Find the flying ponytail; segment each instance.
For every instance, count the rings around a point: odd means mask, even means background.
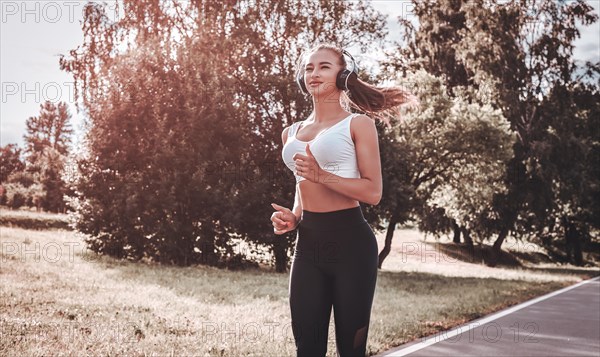
[[[399,110],[401,106],[418,106],[419,102],[418,98],[406,89],[400,86],[386,87],[380,87],[372,85],[352,76],[353,80],[348,81],[348,91],[343,91],[340,99],[343,105],[347,109],[360,112],[383,121],[389,126],[389,115],[399,115]],[[347,64],[341,49],[335,45],[329,44],[318,44],[310,49],[307,53],[312,53],[322,49],[326,49],[334,52],[339,58],[339,62],[345,69]]]

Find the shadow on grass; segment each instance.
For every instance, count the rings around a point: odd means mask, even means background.
[[[206,302],[218,304],[238,304],[243,301],[256,299],[270,301],[288,301],[289,272],[281,274],[266,268],[254,268],[242,271],[238,270],[233,271],[201,265],[182,267],[119,260],[108,257],[99,257],[91,261],[97,264],[103,269],[113,269],[117,271],[119,279],[129,281],[135,284],[159,286],[170,290],[179,295],[190,297]],[[395,272],[379,271],[378,280],[379,289],[388,289],[423,296],[443,293],[440,289],[450,289],[446,293],[453,294],[462,289],[495,285],[502,286],[507,282],[511,284],[524,284],[521,280],[468,277],[453,277],[423,272]],[[600,275],[600,271],[571,268],[541,268],[522,267],[522,269],[538,272],[544,271],[555,274],[576,275],[585,279]],[[573,283],[557,283],[556,287],[566,286]],[[455,256],[465,253],[454,248]],[[453,279],[450,284],[447,279]]]
[[[230,270],[201,265],[182,267],[124,260],[89,253],[83,259],[103,269],[109,269],[117,272],[118,279],[144,285],[159,286],[170,290],[179,295],[216,304],[241,304],[247,300],[274,301],[283,301],[287,303],[290,272],[278,273],[272,269],[264,267],[241,270]],[[398,282],[389,288],[394,291],[406,288],[413,289],[416,294],[437,294],[436,289],[448,283],[448,279],[452,279],[451,285],[456,284],[470,286],[476,281],[493,283],[496,279],[468,277],[449,277],[432,273],[398,272],[390,273],[379,271],[382,284],[391,277]],[[578,276],[584,279],[600,275],[600,271],[594,271],[572,267],[534,267],[525,265],[551,262],[549,258],[540,253],[513,253],[503,251],[497,266],[526,270],[535,273],[544,272],[561,275]],[[481,264],[485,264],[491,253],[491,247],[483,245],[468,246],[463,244],[424,242],[435,250],[459,261]],[[407,286],[405,281],[413,284]],[[454,293],[458,290],[450,290]]]
[[[424,243],[432,246],[436,250],[452,258],[463,262],[467,262],[477,264],[489,264],[491,261],[492,252],[491,247],[483,245],[473,245],[449,243],[439,243]],[[513,255],[501,250],[501,254],[495,265],[507,267],[519,267],[523,264]]]
[[[551,258],[544,254],[539,252],[518,252],[502,250],[499,257],[495,262],[495,266],[506,268],[515,268],[537,272],[541,272],[566,275],[577,275],[585,279],[591,278],[600,275],[600,267],[594,266],[588,268],[569,266],[543,267],[536,267],[531,265],[538,264],[557,264]],[[491,246],[481,244],[477,244],[470,246],[466,244],[444,243],[426,243],[438,251],[454,259],[464,262],[493,266],[493,251]]]
[[[600,275],[600,268],[593,269],[587,269],[572,267],[527,267],[524,269],[534,272],[541,272],[553,274],[573,275],[577,275],[585,279],[590,279]]]
[[[393,288],[410,295],[422,295],[423,298],[446,299],[455,299],[460,300],[464,298],[458,298],[463,294],[467,294],[470,292],[489,289],[495,294],[507,294],[513,296],[515,292],[514,287],[518,286],[523,290],[531,289],[534,295],[537,290],[543,291],[550,287],[557,289],[575,284],[573,281],[556,281],[538,282],[534,284],[528,281],[517,279],[504,279],[485,277],[454,277],[424,272],[379,271],[378,276],[378,288]]]

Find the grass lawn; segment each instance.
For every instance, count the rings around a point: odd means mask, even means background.
[[[0,277],[0,356],[83,355],[180,356],[294,356],[295,349],[290,322],[288,300],[288,274],[279,274],[265,268],[241,272],[220,270],[202,266],[181,268],[120,261],[95,255],[85,250],[81,235],[67,230],[27,230],[20,228],[0,227],[1,254]],[[512,268],[492,268],[471,262],[451,258],[416,231],[398,229],[393,248],[379,273],[369,332],[368,353],[372,355],[422,336],[432,334],[516,303],[521,302],[598,274],[598,268],[557,267],[550,264]],[[328,356],[335,356],[333,315],[330,326]],[[383,235],[379,235],[379,248],[383,248]]]

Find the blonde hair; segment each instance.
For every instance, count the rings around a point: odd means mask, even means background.
[[[372,85],[357,78],[348,81],[348,91],[343,91],[340,97],[341,104],[348,109],[352,109],[363,113],[370,116],[385,121],[389,127],[389,119],[381,114],[391,114],[385,112],[391,112],[396,115],[399,115],[399,106],[406,104],[413,106],[420,104],[418,98],[404,88],[399,86],[387,87],[381,87]],[[305,59],[310,54],[323,49],[330,50],[338,56],[339,63],[343,68],[347,68],[347,63],[341,48],[332,44],[322,43],[314,46],[300,56],[297,68],[296,76],[298,77],[302,72]]]

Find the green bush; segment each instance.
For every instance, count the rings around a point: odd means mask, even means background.
[[[37,207],[43,199],[44,194],[43,187],[39,184],[33,184],[29,186],[26,186],[18,182],[11,182],[3,185],[5,192],[5,197],[2,203],[12,209],[17,209],[24,206],[31,207]]]
[[[17,183],[10,183],[5,185],[6,193],[6,202],[7,206],[13,209],[17,209],[25,205],[27,198],[27,193],[28,189],[22,185]]]

